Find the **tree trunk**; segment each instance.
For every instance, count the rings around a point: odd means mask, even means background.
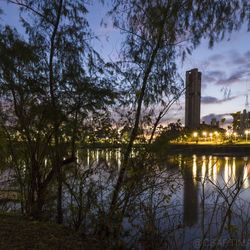
[[[62,224],[63,222],[63,218],[62,201],[62,170],[60,166],[57,173],[57,180],[58,184],[57,191],[57,222],[58,224]]]
[[[59,0],[58,7],[54,26],[53,31],[51,37],[50,43],[49,68],[49,78],[50,94],[51,102],[53,109],[55,113],[54,124],[54,128],[55,150],[55,160],[53,168],[57,169],[56,170],[58,186],[57,189],[57,221],[58,223],[62,223],[63,219],[62,210],[62,190],[61,169],[60,160],[59,143],[59,123],[57,102],[55,94],[55,82],[54,75],[53,62],[55,51],[55,43],[56,37],[58,30],[59,25],[61,16],[63,0]]]
[[[163,34],[163,27],[162,27],[155,47],[154,48],[150,56],[148,65],[146,67],[142,83],[142,85],[140,93],[138,100],[137,108],[136,112],[135,121],[131,134],[130,139],[125,152],[124,154],[123,163],[121,168],[119,174],[113,193],[109,212],[109,216],[113,217],[112,216],[115,210],[118,197],[124,178],[125,173],[128,166],[129,159],[132,149],[135,140],[137,136],[140,118],[141,114],[141,110],[145,93],[148,81],[149,76],[153,66],[155,59],[156,56],[160,47],[161,41]]]

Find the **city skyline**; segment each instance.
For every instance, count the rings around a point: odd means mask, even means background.
[[[191,70],[186,72],[186,81],[185,86],[186,90],[185,97],[185,127],[186,127],[193,130],[194,129],[198,129],[200,126],[200,116],[201,88],[201,74],[197,68],[195,68]]]
[[[200,45],[195,49],[191,55],[188,55],[183,64],[180,60],[178,64],[178,71],[185,82],[185,72],[193,68],[198,68],[202,74],[201,87],[201,121],[210,122],[213,117],[219,120],[224,117],[226,118],[226,123],[232,120],[230,114],[245,109],[246,94],[248,94],[250,89],[250,49],[247,42],[250,41],[250,32],[247,31],[246,24],[238,32],[234,32],[230,35],[227,34],[224,40],[218,43],[215,43],[213,48],[209,50],[207,40],[203,39]],[[114,28],[110,19],[105,16],[108,10],[108,6],[103,7],[99,2],[88,6],[90,10],[88,15],[90,26],[96,34],[99,39],[93,42],[99,53],[107,60],[111,59],[116,60],[118,56],[118,52],[121,40],[120,31]],[[2,1],[2,8],[4,12],[1,18],[3,24],[9,24],[17,28],[18,31],[22,33],[23,29],[18,21],[18,11],[14,5]],[[172,108],[163,120],[163,123],[181,119],[183,125],[185,120],[185,96],[183,95],[177,103]],[[106,25],[99,25],[103,21]]]
[[[183,76],[187,70],[197,67],[202,74],[201,85],[201,122],[204,121],[208,124],[214,116],[219,120],[224,117],[226,118],[226,123],[232,121],[231,113],[245,110],[246,94],[250,95],[250,48],[248,48],[247,43],[250,39],[250,33],[246,31],[246,26],[238,32],[233,33],[230,40],[225,40],[215,45],[213,49],[208,49],[208,44],[205,40],[185,62],[182,68],[186,70],[186,71],[182,71]],[[180,106],[183,108],[175,107],[172,112],[173,117],[180,116],[180,113],[184,114],[184,104],[185,98],[183,97],[180,101]]]

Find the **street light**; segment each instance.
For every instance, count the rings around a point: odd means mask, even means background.
[[[210,140],[212,141],[213,134],[211,133],[209,133]]]
[[[248,139],[249,130],[245,130],[246,139],[246,143]]]
[[[198,138],[198,133],[197,132],[193,132],[193,136],[196,141],[196,143],[198,143],[198,139],[197,136]]]
[[[207,135],[207,132],[205,131],[203,131],[202,135],[204,136],[206,142]]]
[[[233,133],[234,137],[234,138],[236,142],[237,133],[235,132]]]
[[[216,142],[217,144],[219,134],[216,130],[214,133],[215,134]]]

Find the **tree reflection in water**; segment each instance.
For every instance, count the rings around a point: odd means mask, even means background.
[[[95,150],[87,149],[78,152],[78,161],[76,166],[68,168],[63,180],[64,213],[67,219],[66,223],[86,236],[90,236],[102,243],[103,248],[115,248],[119,247],[149,249],[166,249],[193,248],[198,238],[199,248],[225,247],[232,243],[246,245],[250,228],[250,208],[249,204],[250,164],[248,157],[200,156],[186,156],[182,155],[170,156],[157,156],[134,151],[119,198],[119,203],[115,212],[114,221],[109,221],[108,212],[113,187],[121,164],[121,149],[109,150]],[[46,216],[53,218],[54,210],[54,203],[48,203],[44,210]],[[51,192],[51,198],[55,191],[52,185]]]
[[[248,193],[249,181],[249,165],[248,158],[236,157],[202,156],[172,156],[156,157],[152,155],[142,157],[134,151],[134,156],[131,162],[131,167],[128,171],[120,198],[119,206],[116,212],[115,231],[111,232],[105,229],[109,228],[107,217],[107,211],[113,186],[121,160],[121,154],[119,149],[111,151],[105,150],[93,151],[89,149],[82,159],[81,166],[91,172],[82,183],[84,187],[80,193],[77,189],[74,194],[81,194],[82,204],[80,208],[72,197],[73,188],[70,192],[70,207],[76,207],[69,214],[69,221],[76,221],[75,215],[78,214],[77,219],[81,219],[80,223],[74,223],[82,230],[84,224],[85,234],[91,233],[100,236],[108,245],[121,244],[132,247],[139,246],[150,249],[158,249],[169,247],[191,247],[194,241],[199,239],[202,247],[211,241],[218,246],[228,244],[228,239],[232,238],[236,240],[242,239],[244,232],[250,228],[247,222],[243,225],[242,221],[247,221],[248,217],[249,199],[245,198]],[[72,183],[74,187],[79,187],[80,183],[76,181],[78,177]],[[235,228],[239,229],[237,235],[232,233]],[[90,201],[86,205],[86,196]]]

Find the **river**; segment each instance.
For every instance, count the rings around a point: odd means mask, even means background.
[[[132,157],[119,198],[118,215],[122,223],[119,239],[125,242],[127,248],[134,249],[209,249],[215,246],[220,247],[238,249],[236,248],[250,249],[250,189],[250,156],[224,156],[200,154],[184,155],[167,155],[144,154],[136,150],[132,152]],[[66,170],[63,194],[65,221],[71,226],[81,230],[86,234],[99,234],[107,220],[107,214],[112,194],[122,160],[122,154],[120,149],[84,149],[77,152],[77,169],[71,168]],[[48,215],[54,212],[53,202],[44,209]],[[50,195],[53,199],[53,189]]]
[[[137,246],[144,248],[148,246],[163,249],[167,247],[180,249],[205,248],[210,248],[214,246],[250,247],[248,236],[250,228],[250,193],[249,189],[250,183],[250,156],[241,156],[189,155],[178,154],[161,156],[151,161],[147,159],[147,164],[143,164],[142,176],[134,178],[129,177],[132,181],[128,208],[128,212],[123,219],[124,235],[123,239],[132,247]],[[114,150],[87,150],[84,154],[82,165],[89,167],[95,162],[104,161],[109,166],[113,166],[118,171],[121,164],[121,156],[120,149]],[[140,171],[140,163],[135,163],[135,167]],[[139,157],[135,151],[133,153],[134,158]],[[112,181],[106,185],[114,185]],[[108,198],[110,190],[105,194]]]

